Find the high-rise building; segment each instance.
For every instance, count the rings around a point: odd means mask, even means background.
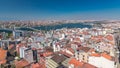
[[[20,47],[20,58],[24,58],[25,56],[25,50],[28,49],[24,47]]]
[[[20,50],[20,58],[23,58],[30,63],[34,62],[35,58],[36,59],[38,58],[35,56],[36,51],[33,52],[31,49],[32,48],[21,47]],[[35,57],[34,59],[33,57],[34,55]],[[37,61],[38,60],[36,60],[36,61]]]
[[[20,38],[18,37],[22,36],[23,31],[22,33],[22,31],[14,30],[13,31],[13,37],[16,38]]]
[[[32,52],[31,48],[27,49],[26,49],[24,53],[24,59],[28,61],[30,63],[34,62],[34,58],[35,59],[38,57],[33,58],[33,50]],[[34,51],[34,53],[35,53],[35,52]]]
[[[33,52],[33,58],[34,62],[38,62],[38,57],[37,50],[32,50]]]

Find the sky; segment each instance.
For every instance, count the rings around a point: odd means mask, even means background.
[[[120,20],[120,0],[0,0],[0,20],[72,20],[70,19],[75,20]]]

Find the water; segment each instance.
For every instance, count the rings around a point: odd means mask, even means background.
[[[64,28],[91,28],[93,27],[89,24],[79,23],[67,23],[65,24],[54,25],[42,26],[38,26],[30,28],[28,27],[23,27],[17,28],[17,30],[28,31],[34,31],[35,29],[40,30],[49,30],[47,31],[52,30]],[[5,29],[0,29],[0,32],[6,32],[11,33],[12,31],[13,30]]]
[[[17,28],[17,30],[28,31],[33,31],[35,30],[27,27],[19,27],[21,28]]]
[[[12,30],[6,29],[0,29],[0,32],[12,33]]]
[[[81,23],[69,23],[65,24],[55,25],[46,26],[44,26],[32,27],[39,30],[52,30],[64,28],[92,28],[92,26],[90,25],[85,24]]]

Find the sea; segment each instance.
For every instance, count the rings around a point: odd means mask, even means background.
[[[52,25],[42,26],[28,27],[21,27],[16,29],[16,30],[29,31],[34,31],[35,29],[38,30],[45,30],[49,31],[50,30],[54,30],[64,28],[92,28],[92,25],[91,24],[79,23],[65,23],[67,24],[62,24]],[[0,32],[8,32],[8,33],[13,31],[9,29],[0,29]]]

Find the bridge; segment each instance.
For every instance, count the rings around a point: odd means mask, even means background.
[[[27,31],[40,31],[40,30],[30,27],[17,27],[14,29],[18,30]]]
[[[16,31],[40,31],[40,30],[30,27],[15,27],[15,32]],[[14,29],[8,28],[0,28],[0,32],[8,32],[8,33],[13,31]]]

